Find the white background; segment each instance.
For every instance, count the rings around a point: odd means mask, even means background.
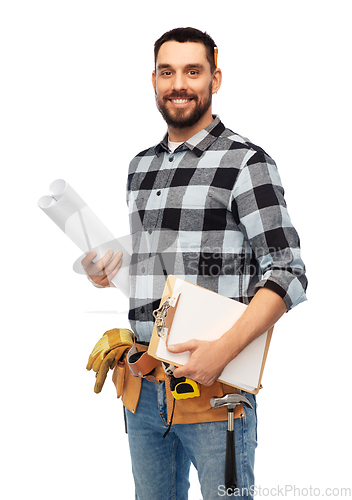
[[[37,206],[38,197],[48,193],[48,186],[56,178],[65,178],[116,236],[126,234],[125,179],[130,158],[161,139],[166,128],[156,108],[150,79],[153,66],[153,42],[170,28],[190,25],[209,32],[219,46],[219,65],[223,71],[223,86],[214,99],[213,109],[227,126],[263,147],[277,161],[290,214],[300,236],[309,279],[308,301],[285,316],[277,325],[263,380],[264,388],[258,396],[258,446],[256,464],[256,481],[263,489],[292,484],[299,488],[351,487],[350,470],[351,431],[350,370],[351,334],[349,296],[351,235],[348,215],[351,175],[351,41],[349,1],[288,1],[154,2],[15,0],[2,3],[0,10],[1,223],[2,233],[1,418],[2,489],[7,500],[24,498],[59,499],[134,498],[127,441],[123,426],[122,407],[109,380],[100,396],[93,393],[94,374],[85,370],[88,354],[105,330],[126,325],[126,301],[117,290],[97,290],[71,269],[80,252]],[[200,499],[196,476],[192,471],[191,500]],[[122,494],[121,483],[128,485]]]

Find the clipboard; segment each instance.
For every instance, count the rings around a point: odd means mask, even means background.
[[[156,319],[148,351],[150,355],[159,360],[179,366],[184,365],[190,357],[189,351],[182,353],[172,353],[167,350],[167,344],[175,344],[192,339],[205,340],[215,340],[221,337],[242,315],[246,309],[247,305],[171,275],[169,275],[166,282],[158,313],[155,312]],[[218,380],[226,384],[256,395],[261,387],[261,381],[272,335],[273,327],[268,330],[247,346],[240,354],[225,367]]]

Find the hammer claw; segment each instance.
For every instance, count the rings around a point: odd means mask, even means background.
[[[252,409],[254,409],[252,405],[246,397],[240,394],[230,393],[232,394],[227,394],[222,397],[213,397],[210,399],[210,403],[212,407],[217,408],[225,406],[230,410],[235,408],[237,405],[242,403],[246,405],[248,407]]]

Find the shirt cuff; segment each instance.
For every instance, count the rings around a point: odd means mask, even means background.
[[[278,294],[284,301],[288,311],[295,307],[300,303],[306,301],[307,297],[305,292],[307,281],[305,275],[299,278],[287,271],[268,271],[264,276],[262,280],[256,285],[256,289],[263,288],[267,288]]]

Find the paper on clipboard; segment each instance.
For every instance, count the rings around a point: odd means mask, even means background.
[[[174,344],[185,342],[190,339],[205,340],[215,340],[225,333],[239,319],[246,309],[246,305],[170,275],[165,288],[163,299],[170,295],[175,299],[179,296],[178,304],[169,333],[168,344]],[[220,381],[252,393],[258,393],[271,337],[272,328],[252,342],[233,360],[227,365],[219,377]],[[167,350],[166,339],[158,336],[155,327],[149,349],[149,354],[164,361],[177,365],[184,365],[189,359],[190,353],[172,353]]]

